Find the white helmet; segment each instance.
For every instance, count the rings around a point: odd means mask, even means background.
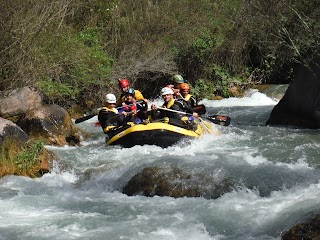
[[[173,90],[172,89],[168,87],[164,87],[163,89],[162,87],[161,94],[161,95],[174,94]]]
[[[116,98],[114,94],[107,94],[105,97],[105,101],[108,103],[116,103]]]

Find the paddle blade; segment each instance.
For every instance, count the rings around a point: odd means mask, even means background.
[[[231,118],[229,116],[215,115],[210,115],[207,117],[205,117],[213,123],[216,124],[223,126],[229,126],[231,121]]]
[[[90,115],[89,115],[79,118],[75,120],[75,124],[77,124],[90,119],[97,115],[98,114],[92,114]]]
[[[197,113],[199,114],[197,115],[201,115],[206,113],[206,109],[204,105],[202,104],[200,105],[198,105],[193,108],[193,110]]]
[[[98,127],[102,126],[101,125],[99,121],[94,123],[93,122],[93,126]]]

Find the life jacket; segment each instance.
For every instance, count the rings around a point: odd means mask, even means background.
[[[128,102],[124,101],[122,104],[123,110],[126,112],[131,112],[135,110],[137,110],[136,102],[134,99],[132,102]]]
[[[185,101],[189,101],[192,96],[191,94],[187,94],[184,98]]]
[[[165,103],[161,106],[164,108],[166,108],[170,109],[175,103],[175,99],[171,99],[168,103]]]
[[[117,109],[116,108],[112,108],[112,109],[106,107],[102,107],[101,110],[104,110],[110,112],[115,112],[113,113],[118,114],[119,113]]]
[[[195,98],[195,96],[194,98],[191,94],[187,94],[183,99],[188,106],[188,107],[193,109],[197,104],[197,102]]]
[[[134,96],[133,96],[136,101],[143,100],[144,100],[144,98],[142,94],[139,90],[134,90]],[[125,93],[122,93],[118,99],[117,100],[116,106],[117,104],[117,106],[121,106],[122,102],[126,101],[125,100]]]

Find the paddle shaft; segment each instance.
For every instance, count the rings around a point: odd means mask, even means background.
[[[77,119],[75,120],[75,124],[77,124],[90,119],[97,115],[96,112],[95,114],[91,114]]]
[[[210,121],[215,124],[217,124],[223,126],[228,126],[230,124],[231,118],[227,116],[215,115],[209,115],[208,117],[202,116],[202,118],[204,118]],[[192,116],[192,114],[176,110],[165,108],[158,107],[157,109],[173,112],[174,112],[187,115]]]
[[[75,124],[77,124],[83,122],[92,118],[97,115],[99,114],[97,113],[93,114],[91,114],[77,119],[75,120]],[[118,107],[115,109],[120,109],[124,107]],[[127,106],[131,106],[135,104],[129,104],[131,105],[127,105]]]

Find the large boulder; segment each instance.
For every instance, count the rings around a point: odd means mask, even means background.
[[[204,174],[193,174],[177,168],[167,167],[147,167],[132,177],[123,189],[123,193],[124,193],[130,196],[135,195],[142,195],[150,197],[157,195],[158,196],[168,196],[177,198],[180,197],[199,197],[201,196],[210,199],[214,199],[219,197],[225,193],[231,191],[234,187],[233,182],[227,179],[213,179],[212,176],[208,176]]]
[[[291,83],[284,96],[280,101],[274,108],[271,113],[269,119],[266,124],[269,125],[288,125],[300,127],[305,128],[320,128],[320,66],[315,63],[308,68],[304,66],[300,66],[298,70],[295,78],[292,84]]]
[[[6,118],[23,114],[35,108],[36,108],[40,107],[42,103],[42,99],[39,92],[34,88],[32,87],[22,87],[24,88],[17,89],[10,92],[3,93],[3,91],[0,95],[0,116],[4,118]]]
[[[2,144],[2,143],[6,137],[14,137],[22,142],[24,142],[28,141],[29,137],[28,136],[21,128],[11,121],[0,117],[0,144]]]
[[[57,105],[45,105],[27,112],[24,117],[20,119],[17,123],[28,135],[34,139],[38,139],[43,141],[47,144],[54,145],[63,146],[68,144],[73,145],[78,144],[80,141],[78,130],[74,125],[68,112],[63,108]]]

